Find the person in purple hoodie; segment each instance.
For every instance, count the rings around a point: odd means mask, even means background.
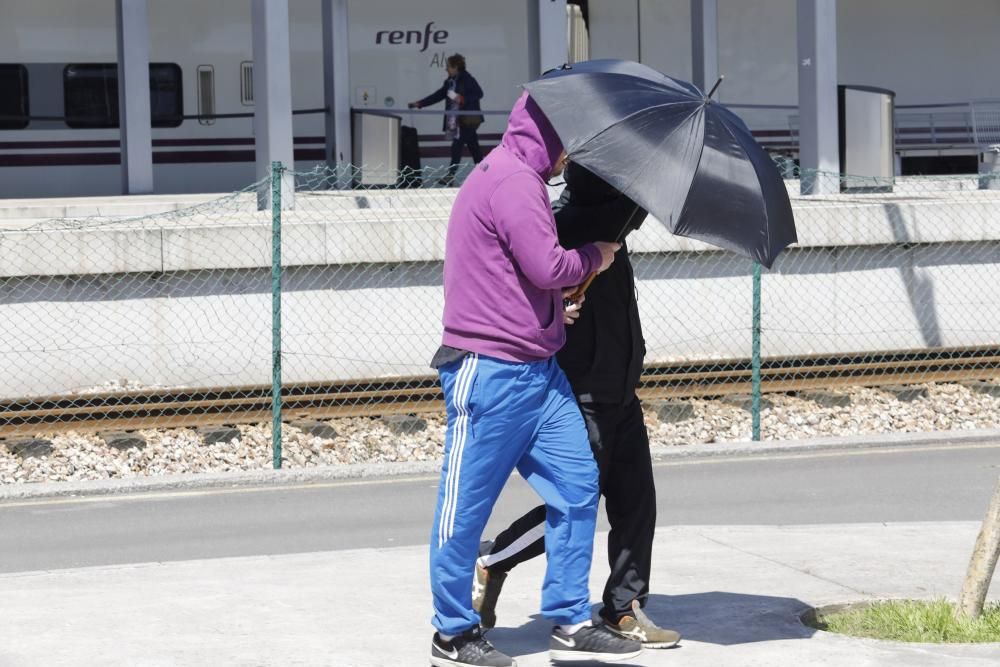
[[[549,643],[552,660],[623,660],[640,654],[641,644],[593,624],[588,584],[598,501],[598,475],[583,419],[568,381],[553,356],[565,343],[565,325],[574,316],[564,311],[564,291],[611,265],[619,244],[597,242],[570,251],[560,247],[545,183],[566,165],[560,140],[535,102],[525,92],[513,107],[502,142],[474,169],[457,194],[448,225],[444,270],[443,343],[430,364],[439,371],[446,402],[448,427],[430,548],[430,574],[434,613],[430,664],[440,667],[512,667],[515,661],[492,646],[482,634],[479,617],[472,605],[471,587],[481,537],[496,499],[514,468],[536,490],[547,506],[545,542],[548,564],[542,590],[542,614],[554,624]]]

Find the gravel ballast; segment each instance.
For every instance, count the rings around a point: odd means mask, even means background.
[[[270,424],[233,426],[228,440],[216,441],[221,430],[189,429],[143,430],[134,434],[145,446],[122,448],[120,439],[110,444],[99,434],[69,432],[54,434],[38,433],[35,439],[48,445],[33,450],[26,441],[0,441],[0,484],[57,481],[78,481],[193,473],[262,470],[272,467]],[[822,437],[1000,428],[1000,392],[993,383],[941,384],[920,385],[925,391],[905,393],[871,388],[856,388],[840,391],[767,395],[762,414],[762,439],[772,441],[797,440]],[[344,418],[283,425],[283,468],[354,464],[432,461],[441,458],[446,428],[444,415],[431,413],[405,423],[377,418]],[[653,450],[680,445],[747,441],[750,437],[751,415],[742,397],[719,399],[695,399],[646,402],[645,417]]]

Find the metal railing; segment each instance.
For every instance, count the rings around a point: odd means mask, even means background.
[[[984,99],[970,101],[895,105],[896,150],[902,152],[930,149],[971,149],[1000,142],[1000,99]],[[742,114],[759,142],[767,148],[797,150],[798,144],[799,118],[797,113],[789,113],[780,121],[781,112],[797,111],[797,105],[782,105],[727,103],[728,107]],[[769,114],[761,114],[762,111],[780,112]]]

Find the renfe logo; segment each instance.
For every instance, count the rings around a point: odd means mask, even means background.
[[[431,42],[438,45],[444,44],[450,33],[446,30],[432,30],[433,22],[427,23],[423,31],[415,30],[382,30],[376,32],[376,44],[383,44],[383,37],[386,43],[394,45],[407,44],[414,44],[422,46],[420,52],[425,52]]]

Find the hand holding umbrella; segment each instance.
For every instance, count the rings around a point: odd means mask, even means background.
[[[583,294],[598,274],[606,270],[613,263],[615,254],[622,247],[619,241],[621,234],[619,234],[619,239],[614,242],[605,242],[599,241],[593,244],[601,251],[602,261],[601,266],[587,278],[585,282],[575,288],[564,290],[564,307],[568,313],[571,304],[581,305],[583,300]]]
[[[565,302],[581,302],[584,294],[601,271],[595,271],[589,275],[585,281],[565,295]],[[633,220],[640,210],[640,206],[635,206],[633,210],[622,229],[617,235],[615,239],[615,243],[620,249],[623,238],[630,228]]]

